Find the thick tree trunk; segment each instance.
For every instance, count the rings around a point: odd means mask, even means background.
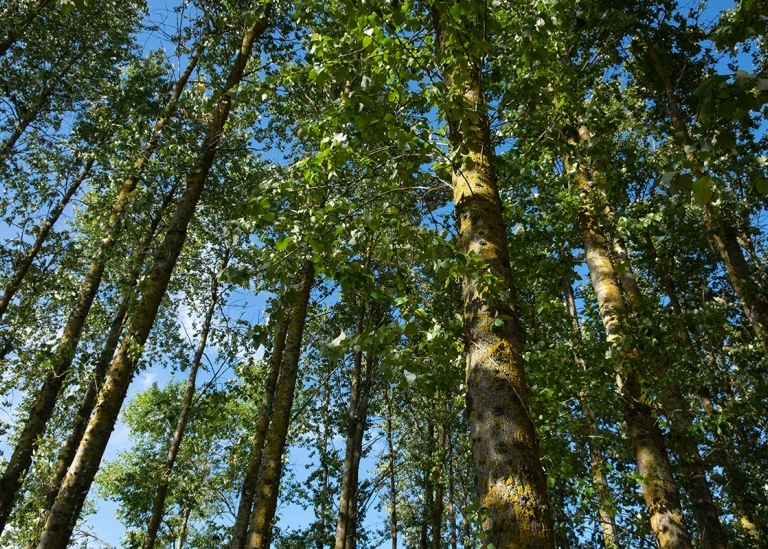
[[[550,548],[554,546],[553,520],[546,490],[546,480],[539,458],[539,443],[529,411],[528,392],[522,353],[523,333],[514,307],[515,293],[509,258],[506,230],[497,184],[490,127],[481,80],[480,61],[465,58],[463,52],[448,66],[448,61],[456,52],[443,52],[448,33],[456,31],[448,25],[439,5],[432,8],[436,39],[436,55],[442,69],[448,96],[455,97],[442,113],[449,125],[451,148],[457,155],[452,174],[453,198],[461,253],[473,263],[478,262],[495,282],[492,289],[486,289],[485,276],[463,278],[463,313],[469,422],[476,473],[479,503],[489,511],[483,525],[488,542],[499,548],[514,547],[521,549]],[[452,75],[460,73],[465,80],[460,84],[453,84]],[[468,29],[466,40],[479,40],[482,36],[471,36]],[[483,25],[477,24],[471,31],[477,33]]]
[[[110,215],[107,235],[100,246],[99,250],[85,277],[54,354],[49,372],[36,398],[13,453],[0,482],[0,532],[4,528],[23,478],[31,463],[33,455],[51,417],[61,388],[70,370],[89,311],[100,285],[109,253],[115,244],[123,216],[138,182],[143,165],[156,149],[160,131],[173,111],[177,101],[192,71],[189,67],[179,80],[161,118],[156,123],[152,135],[135,164],[133,174],[124,182]],[[191,68],[195,63],[194,58],[190,63]]]
[[[114,426],[143,347],[151,329],[186,236],[188,224],[192,218],[217,151],[219,142],[231,108],[231,97],[226,93],[240,83],[254,43],[267,29],[271,4],[267,4],[265,13],[246,30],[241,46],[220,96],[217,108],[205,136],[195,165],[187,178],[185,191],[179,201],[175,213],[147,277],[142,296],[128,331],[112,363],[98,402],[79,448],[45,524],[37,549],[64,549],[69,541],[76,517],[78,505],[87,495]]]
[[[637,371],[629,371],[625,365],[644,360],[631,350],[624,347],[625,326],[630,308],[625,301],[610,255],[609,245],[603,234],[593,201],[594,197],[585,167],[581,166],[578,178],[579,188],[582,194],[582,202],[579,212],[579,226],[583,239],[587,265],[608,341],[616,354],[616,372],[625,406],[624,415],[633,452],[641,479],[641,487],[650,516],[652,530],[661,549],[692,549],[690,536],[684,524],[678,489],[673,477],[662,434],[657,424],[651,408],[644,400]]]
[[[314,278],[314,264],[308,259],[302,266],[299,286],[293,301],[279,381],[275,397],[274,411],[269,430],[269,439],[265,449],[261,472],[255,491],[255,499],[246,546],[249,549],[266,549],[270,546],[272,523],[275,513],[282,471],[282,459],[285,449],[302,347],[302,341],[308,305]]]
[[[289,319],[284,319],[279,322],[275,336],[272,353],[265,382],[264,390],[255,427],[245,475],[243,482],[235,523],[233,529],[233,538],[229,549],[243,549],[247,538],[249,521],[251,515],[262,459],[265,444],[274,407],[275,392],[281,368],[289,323]]]
[[[14,273],[3,294],[0,298],[0,320],[3,317],[11,300],[19,288],[23,280],[41,249],[48,235],[69,203],[89,174],[94,164],[94,158],[89,158],[80,172],[66,191],[39,229],[35,240],[19,263],[15,268]]]
[[[611,491],[607,477],[602,447],[600,443],[602,436],[599,429],[596,415],[589,404],[589,396],[584,390],[580,390],[579,395],[580,405],[586,421],[590,438],[588,442],[592,480],[598,500],[598,512],[604,543],[606,549],[617,549],[619,545],[619,537],[611,497]],[[565,308],[571,320],[574,342],[577,347],[581,342],[581,330],[579,324],[575,298],[571,284],[567,282],[563,283]],[[586,372],[588,368],[585,362],[576,355],[576,362],[582,371]]]
[[[25,15],[23,19],[12,27],[6,36],[0,40],[0,59],[4,56],[11,47],[23,34],[30,25],[37,17],[44,8],[54,3],[53,0],[37,0]]]
[[[220,269],[212,275],[211,292],[209,303],[207,308],[198,343],[190,368],[187,385],[177,422],[164,464],[162,475],[158,483],[147,528],[143,542],[143,549],[153,549],[156,541],[157,535],[164,512],[165,505],[170,479],[186,428],[189,416],[193,406],[193,402],[196,391],[196,379],[207,345],[214,314],[220,298],[218,278],[218,272],[226,268],[230,258],[230,253],[227,249]]]

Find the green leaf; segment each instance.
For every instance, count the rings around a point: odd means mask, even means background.
[[[714,182],[712,178],[708,176],[702,176],[692,183],[692,188],[694,199],[699,205],[704,206],[711,200],[713,193]]]
[[[762,177],[756,182],[756,188],[758,192],[764,194],[768,194],[768,178]]]

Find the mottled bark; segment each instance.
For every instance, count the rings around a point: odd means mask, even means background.
[[[692,549],[691,540],[683,520],[678,487],[674,480],[663,437],[650,406],[644,399],[637,368],[629,367],[647,361],[647,357],[639,356],[636,351],[625,347],[625,332],[630,306],[625,300],[610,254],[610,245],[605,237],[599,220],[588,173],[584,166],[578,166],[578,184],[582,196],[578,214],[580,231],[582,235],[586,259],[593,288],[596,296],[607,338],[615,354],[616,371],[624,404],[624,417],[638,471],[641,476],[641,486],[650,517],[652,530],[661,549]],[[651,371],[655,369],[646,364],[645,370]]]
[[[69,541],[76,517],[78,503],[86,497],[98,468],[145,342],[150,332],[173,270],[186,238],[188,224],[192,218],[217,151],[219,142],[231,108],[231,97],[226,93],[241,82],[254,42],[266,31],[270,7],[268,3],[265,14],[249,26],[245,33],[241,46],[219,98],[217,107],[207,130],[196,162],[186,181],[186,186],[142,289],[142,295],[127,333],[111,365],[97,404],[79,448],[46,521],[37,549],[64,549]]]
[[[612,504],[611,491],[608,481],[601,442],[602,436],[599,429],[597,417],[589,404],[590,398],[586,391],[582,389],[579,393],[579,402],[586,421],[589,437],[588,445],[590,460],[590,469],[593,483],[598,500],[598,512],[604,543],[606,549],[617,549],[619,545],[619,536]],[[571,322],[573,333],[573,338],[576,348],[581,344],[581,330],[579,324],[574,293],[570,283],[566,282],[563,284],[564,294],[564,303]],[[587,364],[576,354],[576,363],[582,371],[586,372],[588,368]]]
[[[528,391],[522,354],[523,334],[514,305],[515,293],[509,259],[506,230],[497,183],[490,127],[481,78],[481,60],[466,58],[466,51],[445,51],[446,43],[472,42],[483,38],[476,35],[483,26],[469,17],[460,32],[441,10],[445,5],[435,5],[432,10],[436,41],[436,54],[448,90],[442,114],[448,122],[451,149],[456,156],[452,172],[453,197],[460,252],[472,262],[482,266],[477,278],[465,274],[462,284],[468,418],[477,478],[478,502],[489,511],[483,523],[487,542],[499,548],[540,549],[554,547],[553,521],[546,489],[546,480],[539,458],[539,443],[529,411]],[[461,73],[461,82],[454,83],[453,76]]]
[[[121,227],[123,217],[138,182],[145,162],[155,151],[161,130],[174,110],[177,101],[192,71],[188,68],[177,83],[161,118],[156,122],[152,135],[135,164],[133,173],[125,181],[111,211],[107,233],[84,279],[69,316],[56,350],[51,360],[51,366],[41,389],[38,393],[13,453],[0,482],[0,532],[4,528],[25,474],[31,464],[32,457],[51,417],[61,388],[69,372],[92,304],[100,285],[108,257],[114,246]],[[192,59],[190,67],[196,63]]]
[[[20,287],[23,280],[41,249],[50,232],[69,203],[89,174],[94,164],[94,158],[89,158],[80,172],[66,190],[59,201],[49,214],[47,218],[39,228],[34,242],[23,257],[15,267],[14,273],[5,290],[0,300],[0,320],[3,317],[11,300]]]
[[[210,297],[196,350],[191,363],[185,392],[176,425],[163,467],[162,475],[158,482],[149,520],[143,542],[143,549],[150,549],[154,548],[158,532],[164,512],[166,498],[175,463],[184,435],[196,392],[196,379],[207,345],[214,314],[220,298],[218,276],[218,272],[226,268],[230,258],[230,253],[227,249],[220,269],[212,275]]]
[[[674,380],[670,380],[669,386],[662,389],[661,399],[663,408],[668,420],[672,436],[670,437],[671,447],[680,457],[679,467],[683,473],[681,482],[691,498],[694,515],[698,529],[698,544],[704,549],[727,549],[728,546],[719,516],[719,507],[715,504],[706,474],[706,469],[698,448],[698,443],[694,435],[694,416],[678,383]],[[660,267],[652,241],[648,236],[646,241],[652,254],[652,259],[656,267],[656,271],[662,281],[676,317],[680,339],[687,354],[693,357],[697,356],[690,336],[682,321],[682,310],[673,282],[664,270]],[[632,271],[629,267],[622,280],[623,285],[633,288],[638,293],[635,300],[641,303],[642,299]],[[621,241],[615,244],[621,254],[628,257],[627,249]],[[669,371],[661,371],[660,375],[664,376]]]
[[[293,300],[280,376],[275,397],[274,411],[269,430],[269,438],[265,449],[261,472],[256,488],[254,506],[250,521],[250,530],[246,544],[247,549],[267,549],[271,541],[271,529],[275,513],[282,471],[282,457],[285,449],[302,347],[302,341],[308,305],[314,278],[314,264],[307,259],[302,266],[300,274],[300,282]]]
[[[289,324],[288,319],[284,319],[279,322],[275,336],[267,374],[264,385],[264,390],[255,427],[245,475],[243,482],[235,523],[233,529],[233,538],[229,549],[242,549],[245,545],[252,508],[261,465],[264,448],[273,411],[276,388],[284,353],[287,333]]]
[[[31,24],[43,10],[46,7],[54,3],[53,0],[37,0],[31,7],[21,20],[11,27],[5,37],[0,40],[0,59],[4,56],[14,43],[20,39],[20,38]]]

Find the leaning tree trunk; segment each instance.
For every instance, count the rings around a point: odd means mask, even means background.
[[[133,173],[126,179],[114,204],[109,218],[107,234],[99,248],[96,257],[87,272],[73,306],[53,357],[51,366],[42,387],[37,395],[11,458],[0,482],[0,532],[4,528],[25,474],[31,464],[32,457],[51,417],[61,388],[70,370],[89,311],[99,288],[109,254],[115,245],[123,217],[140,177],[143,166],[156,149],[160,133],[172,113],[196,62],[193,57],[188,68],[176,84],[172,96],[161,117],[154,126],[153,133],[135,164]]]
[[[46,7],[54,3],[53,0],[37,0],[21,21],[11,27],[7,35],[0,40],[0,58],[2,58],[13,45],[23,34],[26,30],[42,11]]]
[[[729,220],[720,219],[716,207],[709,202],[705,208],[705,217],[717,250],[725,266],[727,277],[735,292],[764,352],[768,357],[768,298],[759,286],[744,255],[738,239],[738,233]],[[656,50],[651,36],[643,34],[644,41],[649,58],[653,67],[663,84],[667,113],[680,145],[684,150],[684,154],[694,167],[694,173],[699,177],[704,175],[702,164],[696,156],[693,139],[691,137],[675,92],[675,86]]]
[[[186,388],[179,415],[163,468],[162,475],[158,483],[147,528],[143,542],[143,549],[150,549],[154,548],[164,509],[171,476],[186,428],[196,392],[196,377],[206,349],[215,311],[220,299],[218,271],[212,274],[211,293],[197,347],[191,364]],[[230,251],[226,250],[224,256],[220,270],[226,269],[230,256]]]
[[[275,396],[274,411],[269,430],[269,438],[265,451],[260,475],[255,491],[254,506],[250,521],[250,530],[246,544],[247,549],[267,549],[270,544],[272,522],[275,514],[282,471],[282,459],[286,444],[302,346],[303,335],[309,301],[314,278],[314,265],[311,260],[306,260],[301,269],[300,280],[291,312],[279,380]]]
[[[451,148],[456,155],[452,173],[453,198],[460,251],[471,263],[481,265],[488,277],[465,275],[463,279],[463,311],[468,415],[480,505],[488,510],[483,525],[487,542],[499,548],[515,547],[520,549],[554,547],[554,532],[544,473],[539,458],[539,443],[529,411],[528,390],[522,353],[523,334],[514,305],[515,292],[509,258],[506,230],[496,176],[490,126],[481,78],[481,61],[458,49],[447,50],[448,45],[481,39],[480,14],[460,22],[449,21],[442,4],[435,4],[432,11],[436,42],[435,55],[442,71],[450,103],[443,106],[443,115],[448,122]],[[485,287],[487,278],[495,279],[492,289]],[[460,75],[461,79],[454,82],[453,75]]]
[[[624,405],[624,415],[628,435],[641,479],[641,486],[650,517],[652,530],[661,549],[692,549],[690,536],[684,523],[678,487],[672,475],[671,468],[663,437],[650,406],[643,398],[640,379],[636,368],[628,369],[626,365],[636,364],[647,359],[633,350],[625,347],[625,332],[630,308],[625,301],[610,254],[609,247],[596,212],[598,208],[593,204],[595,198],[586,168],[579,165],[578,184],[582,199],[578,214],[580,231],[582,235],[586,260],[607,338],[613,349],[616,359],[616,370]]]
[[[262,461],[264,448],[274,407],[275,392],[281,368],[289,323],[287,319],[283,319],[278,324],[266,378],[264,384],[264,390],[255,427],[245,474],[235,521],[230,549],[243,549],[247,537],[249,520],[251,515],[255,493]]]
[[[64,549],[69,542],[79,504],[87,495],[114,426],[141,353],[141,349],[147,339],[177,260],[185,241],[188,225],[193,216],[209,171],[214,161],[223,130],[230,112],[232,99],[228,92],[241,82],[254,43],[267,29],[271,4],[267,4],[263,15],[247,28],[238,53],[219,98],[218,105],[208,128],[195,164],[186,181],[186,186],[146,280],[142,296],[127,333],[113,361],[93,415],[89,423],[79,448],[46,521],[37,549]]]
[[[69,203],[89,174],[94,164],[94,159],[90,156],[78,175],[67,189],[44,223],[40,226],[35,240],[19,263],[15,267],[14,273],[3,294],[0,298],[0,321],[4,315],[11,300],[20,287],[23,280],[39,253],[50,232]]]
[[[588,442],[592,480],[598,500],[598,512],[604,543],[606,549],[615,549],[619,547],[619,536],[611,499],[611,492],[606,473],[606,464],[600,442],[602,435],[598,426],[598,418],[589,403],[589,394],[582,388],[579,392],[579,402],[586,421],[590,438]],[[573,333],[573,340],[577,349],[581,342],[581,333],[573,288],[569,282],[564,282],[564,303],[571,322]],[[575,358],[577,364],[583,372],[587,372],[588,366],[576,353]]]

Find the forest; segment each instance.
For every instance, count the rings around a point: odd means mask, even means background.
[[[768,546],[768,0],[0,0],[0,548],[455,549],[760,549]]]

